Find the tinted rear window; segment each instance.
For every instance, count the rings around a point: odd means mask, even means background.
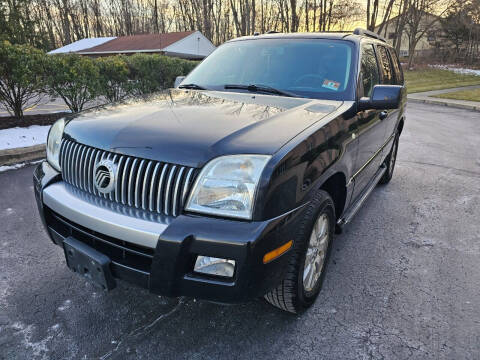
[[[386,84],[390,84],[394,85],[396,81],[395,80],[389,54],[388,53],[386,48],[382,46],[377,46],[377,48],[379,52],[379,56],[381,65],[383,72],[383,83]]]
[[[395,50],[390,48],[389,50],[392,60],[394,70],[396,79],[398,85],[403,85],[404,83],[403,71],[396,53]]]

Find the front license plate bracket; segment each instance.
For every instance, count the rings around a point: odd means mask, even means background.
[[[117,285],[110,269],[111,260],[105,255],[101,253],[89,246],[71,237],[67,237],[63,242],[63,246],[66,259],[67,265],[72,271],[82,276],[97,286],[106,291],[112,290]]]

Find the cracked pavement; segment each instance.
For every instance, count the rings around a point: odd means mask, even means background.
[[[32,166],[0,174],[0,359],[224,359],[280,359],[480,359],[480,113],[424,104],[409,104],[405,128],[401,138],[397,166],[391,184],[376,189],[344,233],[336,237],[323,290],[314,306],[302,315],[294,316],[278,311],[261,300],[234,306],[219,305],[187,298],[172,299],[151,295],[146,291],[123,283],[111,293],[100,292],[66,268],[62,250],[51,243],[43,230],[35,204],[32,185]]]

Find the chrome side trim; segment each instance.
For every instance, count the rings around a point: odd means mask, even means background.
[[[386,170],[386,166],[380,167],[375,176],[371,181],[369,186],[364,191],[360,197],[337,222],[338,225],[341,226],[348,224],[353,218],[358,211],[375,188],[382,177]]]
[[[109,236],[131,243],[151,248],[156,248],[158,238],[168,225],[163,223],[155,222],[128,216],[112,210],[95,205],[77,196],[69,190],[64,182],[57,182],[44,189],[43,194],[43,200],[46,206],[68,219],[80,225],[103,234]]]
[[[361,172],[376,158],[394,137],[395,134],[392,134],[387,140],[375,153],[356,173],[351,177],[346,186],[348,187]]]

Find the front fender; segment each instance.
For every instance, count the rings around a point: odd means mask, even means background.
[[[333,175],[337,173],[342,173],[348,183],[354,166],[358,143],[358,139],[352,135],[356,129],[356,116],[346,119],[342,114],[325,123],[322,121],[318,126],[310,128],[308,133],[296,138],[296,143],[290,147],[286,147],[283,153],[275,154],[271,161],[276,165],[265,170],[268,180],[260,184],[257,208],[255,214],[258,218],[263,219],[273,218],[298,207],[308,202],[312,195],[316,191]]]

